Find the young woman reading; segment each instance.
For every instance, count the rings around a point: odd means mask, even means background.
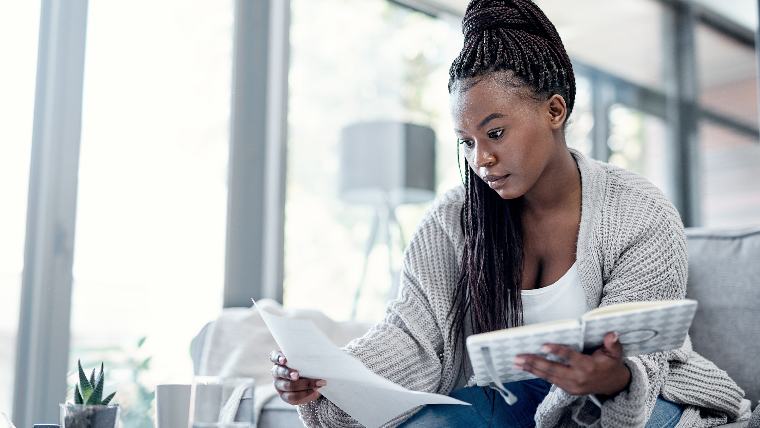
[[[723,371],[693,351],[689,340],[678,350],[625,358],[615,332],[606,334],[603,347],[588,355],[558,344],[546,344],[548,351],[566,359],[566,365],[534,355],[521,355],[516,364],[538,378],[504,385],[520,399],[511,407],[489,387],[475,387],[463,340],[469,335],[549,320],[578,317],[591,308],[624,302],[685,298],[688,254],[679,213],[657,188],[636,174],[587,158],[566,146],[564,130],[574,105],[575,83],[572,65],[555,27],[531,0],[472,0],[463,19],[464,47],[450,68],[449,94],[455,131],[467,165],[463,184],[441,196],[422,220],[404,254],[401,296],[389,304],[384,320],[344,348],[373,371],[409,389],[448,394],[474,406],[433,405],[406,412],[388,425],[494,427],[558,426],[629,427],[714,426],[737,418],[743,392]],[[318,393],[323,380],[299,378],[296,367],[287,367],[287,357],[276,351],[272,353],[274,384],[284,400],[295,405],[307,426],[358,426],[357,422]]]

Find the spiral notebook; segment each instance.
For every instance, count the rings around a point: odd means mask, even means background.
[[[482,386],[493,384],[509,404],[516,402],[516,397],[504,387],[503,383],[536,378],[533,374],[514,368],[514,358],[519,354],[537,354],[554,361],[563,361],[559,357],[541,352],[540,348],[546,343],[555,343],[567,345],[585,353],[591,353],[602,345],[605,333],[614,331],[619,334],[625,356],[630,356],[677,349],[683,345],[697,308],[697,301],[690,299],[677,300],[633,302],[610,305],[591,310],[579,318],[539,323],[469,336],[466,341],[467,351],[472,364],[477,385]]]

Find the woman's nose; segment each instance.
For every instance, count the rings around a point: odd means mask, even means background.
[[[487,151],[480,147],[477,147],[475,153],[475,165],[478,167],[483,167],[492,165],[495,161],[495,156],[491,153]]]

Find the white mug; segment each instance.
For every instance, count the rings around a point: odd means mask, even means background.
[[[160,384],[156,386],[156,428],[188,428],[191,388],[191,384]]]

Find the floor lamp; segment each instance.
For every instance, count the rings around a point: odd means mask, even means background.
[[[390,282],[389,299],[397,293],[396,273],[393,269],[392,229],[396,229],[402,237],[401,228],[395,214],[396,208],[401,205],[428,202],[435,197],[435,133],[430,127],[404,122],[379,120],[353,123],[342,129],[340,143],[340,196],[343,201],[353,204],[369,205],[375,209],[364,256],[364,263],[352,304],[351,316],[354,320],[365,281],[371,252],[381,239],[385,241],[388,249]]]

